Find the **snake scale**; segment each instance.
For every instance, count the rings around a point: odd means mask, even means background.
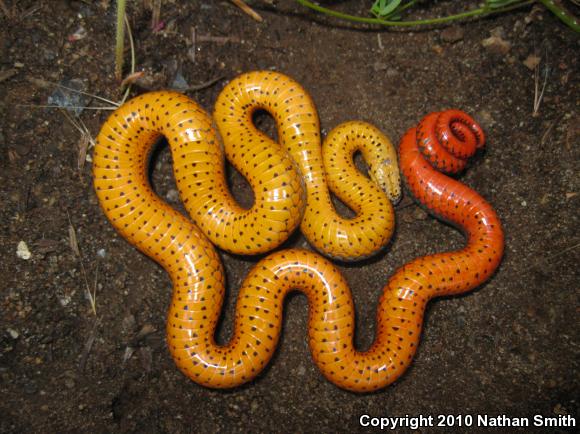
[[[354,349],[354,309],[350,289],[340,272],[330,261],[313,252],[299,249],[280,250],[259,261],[246,277],[238,294],[233,337],[224,347],[216,344],[214,336],[224,297],[224,272],[214,245],[237,254],[263,254],[279,246],[298,226],[314,248],[333,259],[352,260],[372,255],[388,242],[394,229],[393,204],[400,196],[396,153],[388,139],[372,125],[361,122],[346,122],[329,133],[322,147],[317,112],[307,92],[295,81],[278,72],[251,72],[233,79],[219,95],[213,117],[224,146],[205,111],[186,96],[167,91],[151,92],[132,99],[113,113],[101,128],[94,154],[94,185],[100,204],[111,223],[128,241],[165,268],[173,282],[173,295],[167,318],[167,345],[180,371],[199,384],[214,388],[232,388],[254,379],[274,354],[281,331],[284,295],[293,290],[303,291],[309,302],[309,343],[313,358],[324,376],[340,387],[357,392],[375,391],[395,381],[408,368],[418,346],[425,306],[432,297],[466,292],[486,281],[499,265],[503,251],[503,234],[498,217],[489,204],[474,191],[439,171],[456,172],[463,170],[467,160],[484,142],[484,134],[471,117],[457,110],[430,114],[404,135],[399,148],[399,163],[408,190],[429,212],[463,230],[468,240],[463,250],[417,258],[396,271],[384,287],[378,304],[376,340],[365,353]],[[176,182],[183,202],[195,224],[162,201],[152,190],[147,179],[148,156],[153,145],[162,135],[167,139],[172,155]],[[254,204],[248,210],[239,206],[229,192],[224,173],[224,154],[248,181],[254,191]],[[277,122],[278,143],[257,129],[251,119],[257,110],[267,110]],[[340,217],[332,207],[329,188],[357,214],[352,220]],[[370,180],[355,169],[352,157],[359,150],[369,165]]]

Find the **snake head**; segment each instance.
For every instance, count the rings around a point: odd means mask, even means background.
[[[396,159],[397,158],[386,158],[381,161],[372,163],[370,164],[369,175],[372,180],[386,193],[393,205],[397,204],[401,198],[401,183],[398,165]]]

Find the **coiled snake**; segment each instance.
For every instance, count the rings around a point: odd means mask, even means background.
[[[433,214],[461,228],[467,236],[467,245],[463,250],[417,258],[401,268],[388,280],[378,303],[376,340],[367,352],[357,352],[353,345],[354,312],[351,293],[342,275],[330,262],[314,252],[296,249],[277,251],[259,262],[247,276],[238,295],[233,336],[226,346],[218,346],[213,339],[224,296],[224,273],[213,243],[230,252],[252,254],[266,252],[280,245],[298,225],[312,246],[331,257],[349,261],[371,255],[388,242],[393,230],[393,208],[384,192],[353,168],[352,154],[360,149],[370,167],[370,175],[395,202],[400,195],[396,156],[388,139],[373,126],[360,122],[345,123],[329,133],[324,145],[329,151],[321,152],[318,117],[310,97],[296,82],[278,72],[252,72],[233,79],[217,99],[214,118],[223,139],[225,154],[254,188],[254,205],[249,209],[241,208],[230,195],[224,175],[223,152],[209,117],[196,103],[177,93],[161,91],[140,95],[119,108],[102,126],[94,153],[94,186],[103,210],[116,229],[131,243],[167,269],[173,283],[173,296],[167,319],[167,342],[178,368],[197,383],[214,388],[232,388],[256,377],[272,357],[280,334],[283,300],[288,292],[296,289],[305,293],[309,301],[309,342],[313,358],[324,375],[339,387],[360,392],[377,390],[396,380],[409,365],[419,342],[424,308],[431,297],[465,292],[483,283],[495,271],[503,254],[503,233],[495,211],[475,191],[435,170],[459,171],[484,140],[483,132],[471,118],[459,110],[432,114],[406,133],[400,145],[400,166],[410,192]],[[162,135],[167,138],[173,157],[175,178],[182,199],[195,225],[152,193],[147,178],[148,155],[153,143]],[[251,115],[260,108],[269,111],[276,121],[280,145],[254,127]],[[325,178],[335,194],[358,214],[352,219],[344,219],[334,213]]]

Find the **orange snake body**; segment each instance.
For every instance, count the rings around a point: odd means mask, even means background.
[[[382,191],[363,176],[352,173],[352,153],[360,149],[371,164],[371,178],[388,185],[392,200],[398,197],[398,175],[389,170],[397,163],[387,139],[370,124],[346,123],[330,133],[324,145],[332,150],[323,158],[340,161],[329,176],[331,189],[358,214],[352,221],[334,214],[325,181],[316,112],[305,90],[283,74],[258,72],[243,75],[230,83],[217,100],[214,117],[223,138],[225,153],[254,189],[254,205],[249,209],[240,208],[229,194],[223,174],[223,155],[209,116],[187,97],[170,92],[156,92],[139,96],[118,109],[101,128],[94,154],[94,186],[103,210],[121,235],[165,268],[173,281],[173,296],[168,315],[167,336],[169,349],[179,369],[195,382],[213,388],[231,388],[254,379],[271,359],[279,339],[284,296],[295,288],[305,293],[309,301],[309,344],[316,364],[327,378],[340,387],[361,393],[379,389],[396,380],[408,367],[418,345],[425,306],[431,297],[467,291],[485,281],[498,265],[504,248],[501,226],[492,208],[474,191],[434,170],[419,151],[440,148],[439,138],[455,156],[449,162],[433,155],[429,158],[440,167],[461,169],[461,162],[484,141],[482,132],[465,114],[433,115],[404,136],[400,149],[400,163],[409,189],[427,208],[464,229],[469,241],[462,251],[419,258],[399,269],[384,287],[377,311],[378,326],[374,343],[366,353],[353,348],[354,310],[350,289],[339,271],[327,260],[310,251],[293,249],[276,252],[261,260],[246,277],[237,300],[233,338],[224,346],[216,345],[214,334],[224,297],[224,272],[212,243],[235,253],[262,253],[279,245],[299,225],[312,245],[334,258],[353,259],[370,255],[387,242],[393,230],[393,208]],[[187,209],[197,226],[163,202],[152,191],[145,176],[149,149],[161,134],[167,138],[172,152],[176,182]],[[251,114],[262,107],[275,117],[280,137],[280,146],[253,127]]]

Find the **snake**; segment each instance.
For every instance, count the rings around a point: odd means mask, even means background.
[[[93,160],[94,189],[105,215],[124,238],[163,267],[172,279],[173,293],[167,316],[166,340],[176,366],[195,383],[211,388],[234,388],[255,379],[274,355],[281,334],[284,297],[294,289],[306,294],[309,304],[308,340],[313,359],[324,376],[338,387],[355,392],[371,392],[385,387],[398,379],[411,363],[419,343],[425,307],[431,298],[470,291],[490,278],[499,265],[503,252],[503,230],[494,209],[475,191],[439,171],[460,172],[474,152],[484,145],[484,133],[471,117],[459,111],[430,114],[404,135],[399,148],[399,162],[407,190],[433,215],[459,227],[468,239],[462,250],[417,258],[397,270],[388,280],[378,301],[376,338],[368,351],[357,351],[354,345],[354,306],[349,286],[335,264],[315,252],[303,249],[283,249],[267,255],[256,264],[243,281],[237,298],[233,334],[227,345],[216,344],[215,331],[224,300],[225,284],[224,270],[214,244],[227,251],[255,254],[277,247],[298,225],[313,247],[332,258],[349,259],[368,256],[393,232],[392,200],[399,197],[398,175],[389,170],[398,158],[389,151],[377,161],[380,169],[370,175],[395,186],[387,195],[377,187],[354,186],[352,153],[359,149],[366,157],[390,142],[371,124],[350,121],[329,134],[324,144],[337,151],[321,157],[319,122],[311,98],[295,81],[277,72],[252,72],[233,79],[217,98],[214,120],[223,141],[223,147],[209,117],[199,105],[182,95],[167,91],[147,93],[128,101],[108,118],[97,137]],[[167,139],[172,154],[174,174],[184,205],[194,222],[165,203],[154,193],[147,178],[148,154],[161,135]],[[254,188],[254,205],[247,210],[237,205],[226,187],[223,153]],[[352,220],[335,217],[325,180],[324,158],[337,165],[335,178],[347,185],[340,196],[357,214]],[[259,108],[270,112],[277,123],[278,141],[272,140],[253,125],[252,116]],[[363,227],[353,235],[347,230],[358,218]],[[380,242],[377,238],[377,222],[388,229]]]

